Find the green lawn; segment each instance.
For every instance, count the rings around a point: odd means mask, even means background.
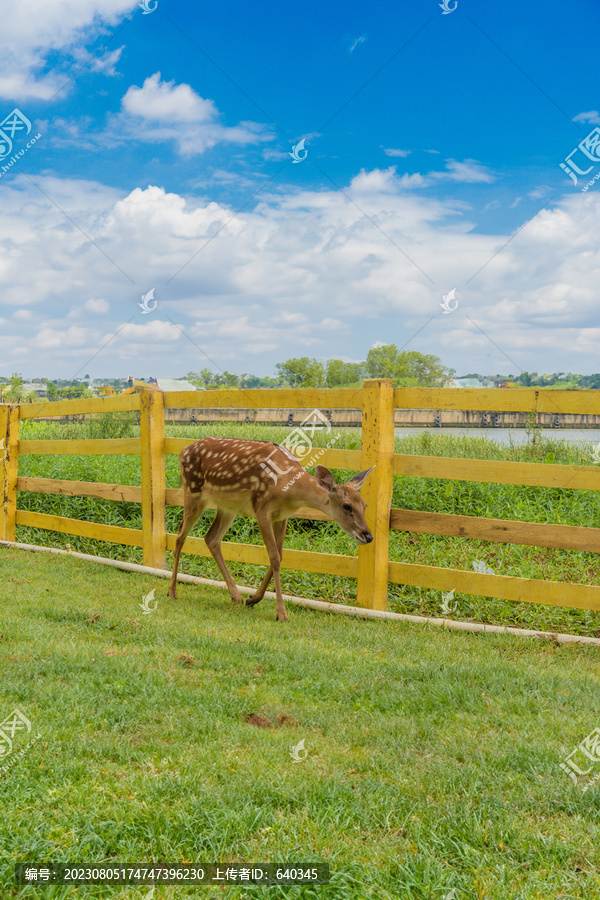
[[[455,900],[546,900],[600,897],[600,785],[583,792],[558,766],[565,756],[600,723],[599,650],[495,635],[468,635],[397,623],[356,620],[289,607],[290,623],[276,624],[273,600],[237,611],[222,590],[180,584],[178,601],[166,600],[166,582],[73,559],[0,548],[0,713],[3,719],[18,705],[42,738],[5,773],[0,770],[0,897],[146,897],[148,888],[16,888],[12,882],[14,861],[97,862],[330,862],[331,885],[314,888],[159,888],[154,897],[295,898],[398,900],[442,900],[455,889]],[[143,616],[139,603],[155,587],[157,611]],[[295,764],[289,749],[303,740],[308,756]],[[272,729],[245,722],[251,713],[273,721]],[[15,754],[27,738],[17,736]]]

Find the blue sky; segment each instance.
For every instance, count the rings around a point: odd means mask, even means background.
[[[0,41],[0,121],[17,108],[33,127],[15,132],[12,152],[0,160],[0,375],[18,371],[29,377],[180,375],[206,367],[270,375],[276,362],[295,355],[363,360],[370,347],[386,341],[436,355],[458,372],[598,371],[598,221],[600,181],[582,190],[600,169],[597,150],[572,158],[591,172],[574,184],[559,165],[600,122],[597,40],[600,10],[591,0],[567,6],[554,2],[479,4],[462,0],[445,16],[438,3],[223,3],[207,6],[181,0],[160,0],[151,14],[125,0],[24,0],[9,11]],[[445,316],[439,303],[454,288],[459,307]],[[157,307],[144,315],[137,304],[152,287]],[[307,157],[295,164],[289,152],[303,138]]]

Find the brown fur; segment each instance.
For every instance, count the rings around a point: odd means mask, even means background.
[[[373,538],[364,518],[365,502],[358,492],[370,470],[359,473],[343,485],[336,484],[330,471],[322,466],[316,466],[316,477],[309,474],[294,457],[279,445],[267,442],[211,437],[207,437],[188,445],[180,455],[181,478],[184,491],[184,517],[177,536],[173,573],[167,595],[175,600],[179,559],[186,538],[204,509],[213,506],[218,510],[204,539],[224,578],[233,601],[241,605],[244,601],[225,564],[221,549],[221,541],[236,515],[247,515],[257,519],[269,557],[270,566],[257,591],[245,603],[250,607],[262,599],[270,581],[274,576],[277,599],[277,620],[287,620],[287,615],[280,588],[280,567],[288,516],[305,506],[321,510],[335,520],[345,532],[352,535],[358,543],[369,543]]]

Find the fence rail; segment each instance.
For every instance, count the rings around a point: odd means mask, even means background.
[[[26,526],[143,548],[144,564],[165,569],[167,551],[174,551],[176,535],[166,533],[165,506],[182,506],[183,491],[165,488],[165,456],[178,453],[194,439],[165,437],[165,409],[204,408],[361,409],[362,450],[325,449],[319,461],[331,468],[353,470],[375,467],[362,492],[367,502],[367,520],[376,540],[360,548],[354,556],[285,549],[282,567],[303,571],[357,578],[357,605],[386,610],[390,583],[526,602],[600,610],[600,587],[467,571],[389,560],[389,531],[399,530],[533,546],[600,552],[600,529],[398,509],[392,507],[393,475],[582,490],[600,490],[600,467],[545,464],[394,454],[394,409],[450,409],[544,413],[600,414],[600,391],[394,388],[393,382],[383,379],[366,381],[361,389],[290,389],[163,393],[152,389],[124,397],[81,399],[0,407],[0,532],[0,540],[16,541],[16,526]],[[122,485],[19,476],[18,463],[21,454],[139,455],[141,459],[141,486]],[[138,411],[141,437],[133,439],[19,440],[19,419],[95,414],[118,411]],[[17,491],[88,497],[141,504],[142,529],[134,529],[17,509]],[[264,546],[225,542],[222,550],[227,561],[267,566],[268,560]],[[205,557],[210,555],[203,538],[188,537],[184,552]],[[329,518],[316,510],[301,509],[296,516],[317,520]]]

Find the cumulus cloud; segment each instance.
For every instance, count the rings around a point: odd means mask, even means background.
[[[82,116],[74,120],[59,118],[53,120],[49,140],[54,147],[75,147],[88,150],[103,150],[137,142],[149,143],[174,142],[180,154],[187,157],[204,152],[220,143],[247,145],[272,141],[274,136],[267,126],[251,121],[228,127],[219,122],[220,114],[214,102],[197,94],[189,84],[161,80],[161,74],[157,72],[145,79],[142,86],[131,85],[123,97],[119,112],[109,115],[106,127],[98,131],[90,118]],[[39,122],[39,128],[44,128],[46,122]]]
[[[243,122],[235,126],[227,127],[218,122],[219,112],[212,100],[203,98],[187,84],[161,81],[160,71],[147,78],[141,87],[131,85],[123,98],[121,111],[109,122],[108,135],[101,136],[113,141],[134,140],[153,143],[174,140],[181,155],[189,157],[224,142],[243,145],[273,140],[273,136],[265,126],[251,122]]]
[[[109,74],[114,73],[114,67],[121,50],[111,50],[98,59],[92,54],[88,54],[85,48],[107,28],[113,26],[137,6],[136,0],[33,0],[20,0],[10,6],[10,11],[3,14],[0,35],[0,96],[19,101],[28,99],[49,100],[69,81],[77,61],[89,59],[92,66]],[[47,71],[47,59],[58,50],[65,56],[61,64]]]
[[[208,122],[216,117],[217,111],[213,101],[204,99],[194,92],[188,83],[176,85],[174,81],[161,83],[159,71],[144,81],[143,87],[131,86],[123,98],[122,105],[124,111],[145,120],[171,124]]]
[[[97,183],[37,176],[41,187],[72,217],[70,222],[22,176],[3,185],[3,205],[0,211],[0,265],[4,286],[0,301],[0,315],[8,321],[0,335],[0,353],[25,374],[28,369],[69,377],[82,366],[96,378],[135,363],[139,372],[179,374],[208,364],[206,354],[224,369],[270,373],[278,360],[300,355],[363,357],[376,339],[404,344],[433,316],[432,320],[407,347],[436,354],[459,370],[503,371],[506,360],[494,343],[526,370],[544,370],[550,353],[560,370],[597,370],[597,318],[596,293],[600,256],[596,235],[600,194],[571,195],[535,216],[510,242],[511,234],[477,234],[463,207],[407,190],[393,168],[360,172],[342,191],[289,189],[262,196],[256,208],[238,213],[223,204],[186,198],[153,185],[124,194]],[[441,317],[439,306],[443,289],[457,287],[462,303],[451,317]],[[154,286],[157,310],[145,318],[138,309],[140,295]],[[95,245],[72,223],[76,221],[95,240]]]
[[[363,170],[352,180],[352,185],[357,191],[372,190],[380,192],[394,192],[403,188],[411,189],[418,188],[425,188],[440,182],[467,183],[493,183],[496,179],[495,174],[485,166],[472,159],[461,161],[450,159],[446,161],[446,168],[442,171],[430,171],[424,174],[418,172],[410,174],[405,172],[399,177],[397,173],[397,166],[391,166],[385,170],[375,169],[368,172]],[[388,155],[404,155],[402,151],[389,152],[385,151]]]

